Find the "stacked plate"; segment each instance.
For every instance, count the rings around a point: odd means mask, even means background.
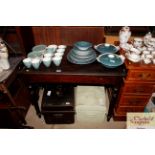
[[[78,41],[80,42],[76,42],[74,45],[73,49],[71,49],[67,56],[68,61],[75,64],[88,64],[94,62],[96,59],[96,54],[94,50],[92,48],[92,44],[88,42],[84,41]]]

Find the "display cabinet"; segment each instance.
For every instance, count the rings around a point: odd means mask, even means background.
[[[2,72],[4,73],[0,74],[0,118],[0,128],[22,128],[26,124],[25,117],[27,112],[30,105],[30,97],[29,92],[27,87],[22,80],[22,79],[17,76],[17,67],[21,60],[21,58],[20,57],[16,57],[14,58],[10,58],[10,60],[11,68],[8,70]]]

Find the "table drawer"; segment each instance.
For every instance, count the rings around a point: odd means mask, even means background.
[[[151,71],[153,70],[142,71],[138,71],[140,70],[136,71],[130,70],[128,72],[127,80],[142,80],[151,81],[155,81],[155,72]]]
[[[123,115],[126,115],[127,112],[143,112],[144,111],[144,107],[143,106],[139,107],[131,107],[125,106],[121,106],[117,108],[116,109],[116,113]]]
[[[134,96],[128,95],[124,95],[123,97],[122,95],[118,104],[118,106],[143,106],[143,107],[148,103],[150,96],[145,96],[147,95],[143,96],[139,96],[139,95]]]
[[[150,95],[153,91],[153,83],[138,83],[129,82],[125,83],[125,84],[123,88],[123,93],[129,94],[133,93],[134,94],[144,94],[148,95],[146,94]]]

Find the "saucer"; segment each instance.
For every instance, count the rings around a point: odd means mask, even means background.
[[[128,56],[127,58],[131,61],[136,63],[140,61],[141,59],[141,57],[140,57],[136,59],[132,57]]]

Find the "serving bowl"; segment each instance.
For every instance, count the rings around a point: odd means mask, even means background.
[[[102,54],[100,55],[96,58],[98,62],[102,64],[104,66],[108,68],[115,68],[123,64],[124,62],[124,58],[120,55],[114,54],[104,53],[106,54]]]
[[[91,46],[92,48],[92,43],[84,41],[80,41],[75,43],[74,42],[74,47],[76,47],[81,50],[86,50],[90,48]]]
[[[104,44],[99,44],[93,47],[97,50],[97,51],[103,54],[104,53],[115,53],[120,49],[114,45],[106,43],[102,43]]]

